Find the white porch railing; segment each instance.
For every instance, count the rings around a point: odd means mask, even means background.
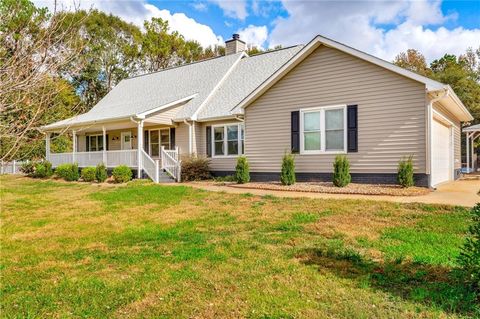
[[[47,155],[47,159],[51,162],[53,167],[56,167],[62,164],[69,163],[78,163],[79,167],[94,166],[103,163],[108,167],[114,167],[120,165],[126,165],[130,167],[137,167],[137,149],[131,150],[106,151],[106,163],[104,163],[103,151],[89,152],[61,153],[51,153]]]
[[[120,165],[126,165],[130,167],[137,167],[138,165],[138,159],[137,152],[136,148],[131,150],[127,150],[109,151],[106,152],[106,166],[109,167],[114,167]]]
[[[159,183],[159,166],[158,161],[153,160],[143,149],[142,151],[142,165],[143,169],[146,173],[155,183]]]
[[[73,153],[49,153],[51,154],[47,154],[47,160],[51,162],[52,163],[52,167],[56,167],[62,164],[69,163],[73,163]]]
[[[181,178],[181,161],[178,160],[179,156],[178,147],[173,150],[166,150],[162,145],[161,152],[161,168],[163,169],[169,174],[178,182],[180,182]]]

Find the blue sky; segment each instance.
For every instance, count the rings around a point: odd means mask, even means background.
[[[281,45],[285,46],[308,42],[318,33],[388,60],[392,60],[396,54],[409,48],[419,49],[429,61],[446,53],[461,54],[469,47],[479,48],[480,44],[480,0],[470,1],[416,0],[375,1],[293,0],[206,0],[184,1],[149,0],[57,0],[67,8],[74,3],[86,8],[94,7],[120,16],[126,20],[141,26],[144,20],[156,16],[169,21],[171,28],[177,30],[189,39],[195,39],[205,46],[223,42],[231,37],[232,33],[240,33],[242,39],[253,45],[265,48]],[[37,4],[51,6],[54,0],[34,0]]]

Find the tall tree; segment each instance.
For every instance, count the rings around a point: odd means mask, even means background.
[[[394,64],[401,67],[419,74],[426,76],[430,76],[432,72],[428,67],[425,58],[419,51],[412,49],[408,49],[407,52],[401,52],[395,57]]]
[[[461,58],[457,59],[456,55],[445,54],[442,58],[435,60],[431,63],[431,68],[433,72],[433,78],[440,82],[450,85],[463,103],[467,107],[474,117],[476,122],[480,122],[480,84],[478,81],[478,75],[472,68],[475,64],[471,65]]]
[[[61,71],[74,59],[78,56],[80,47],[75,43],[74,28],[73,24],[64,24],[62,17],[50,15],[47,9],[36,8],[29,0],[1,0],[0,5],[0,154],[0,159],[7,160],[24,157],[27,152],[43,136],[39,131],[39,126],[46,124],[53,119],[61,119],[71,115],[74,111],[76,104],[75,95],[71,86],[60,77]]]
[[[140,71],[140,46],[142,35],[140,29],[132,24],[126,22],[116,16],[96,10],[80,11],[72,13],[61,13],[64,17],[66,25],[74,23],[77,27],[76,33],[78,40],[83,46],[82,54],[73,62],[71,67],[65,70],[66,76],[73,84],[83,103],[83,111],[87,111],[92,107],[119,82],[123,79],[136,74]]]

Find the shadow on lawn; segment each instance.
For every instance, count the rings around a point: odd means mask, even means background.
[[[441,266],[420,264],[411,262],[403,262],[399,260],[382,263],[364,259],[358,252],[349,249],[333,250],[315,248],[302,251],[297,256],[305,265],[317,265],[320,272],[329,272],[341,277],[356,280],[361,284],[396,295],[404,299],[429,305],[447,312],[473,316],[475,317],[480,315],[479,301],[473,292],[465,286],[455,271]]]

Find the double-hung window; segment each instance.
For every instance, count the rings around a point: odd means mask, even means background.
[[[92,152],[95,151],[103,151],[103,136],[101,135],[90,135],[85,137],[88,139],[88,151]]]
[[[337,153],[346,152],[346,105],[332,106],[306,109],[300,110],[301,116],[300,122],[301,130],[301,137],[300,141],[302,154]]]
[[[219,125],[213,126],[212,134],[213,148],[213,157],[230,156],[235,156],[243,154],[244,144],[244,129],[243,124],[232,124],[230,125]]]

